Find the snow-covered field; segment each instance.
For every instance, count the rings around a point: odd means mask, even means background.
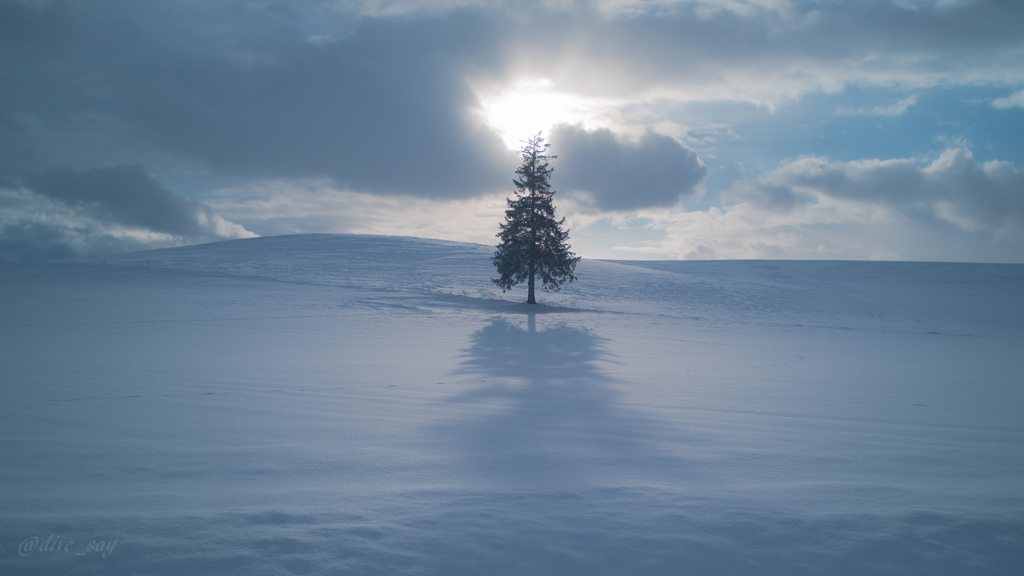
[[[478,575],[727,574],[1020,574],[1024,554],[1024,266],[876,262],[580,262],[577,283],[529,308],[521,291],[503,294],[491,285],[490,247],[410,238],[313,235],[254,239],[77,261],[0,266],[0,574],[399,574]]]

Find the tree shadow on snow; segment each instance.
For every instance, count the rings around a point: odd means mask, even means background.
[[[623,405],[614,381],[601,370],[601,363],[612,361],[612,355],[604,349],[605,341],[588,329],[572,327],[544,317],[539,328],[537,315],[528,313],[526,325],[498,317],[472,335],[458,374],[482,376],[479,387],[455,396],[449,401],[470,405],[467,418],[445,425],[476,466],[482,466],[484,474],[494,474],[519,486],[569,487],[584,484],[598,485],[610,474],[637,473],[659,461],[651,446],[652,435],[661,427],[655,418]]]
[[[526,329],[503,318],[492,319],[490,324],[472,335],[470,347],[463,353],[462,373],[484,375],[499,378],[513,378],[531,381],[552,381],[557,380],[587,382],[608,381],[595,363],[609,356],[602,346],[603,340],[588,329],[570,327],[564,324],[558,324],[538,331],[536,314],[529,314]]]

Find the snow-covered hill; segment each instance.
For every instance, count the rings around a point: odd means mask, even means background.
[[[1024,266],[878,262],[580,262],[579,281],[530,308],[519,291],[503,294],[491,284],[490,247],[422,239],[347,235],[311,235],[241,240],[87,260],[0,266],[0,574],[1014,574],[1024,562],[1024,354]]]

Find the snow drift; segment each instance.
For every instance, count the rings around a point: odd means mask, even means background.
[[[1024,266],[878,262],[580,262],[577,282],[533,308],[521,303],[523,294],[493,289],[489,247],[422,239],[344,235],[312,235],[241,240],[87,260],[0,266],[0,535],[0,572],[7,574],[1012,574],[1024,564],[1023,423]]]

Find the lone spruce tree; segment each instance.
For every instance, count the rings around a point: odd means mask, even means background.
[[[568,230],[562,231],[565,219],[555,220],[552,199],[555,192],[551,190],[549,180],[553,169],[549,167],[548,160],[556,157],[545,155],[548,145],[539,133],[526,141],[520,151],[523,163],[515,172],[518,177],[514,179],[515,196],[507,199],[506,219],[497,235],[500,240],[492,261],[500,275],[493,282],[505,291],[524,281],[528,282],[528,304],[535,304],[535,278],[539,277],[545,290],[558,291],[563,282],[577,280],[573,273],[579,258],[569,250]]]

